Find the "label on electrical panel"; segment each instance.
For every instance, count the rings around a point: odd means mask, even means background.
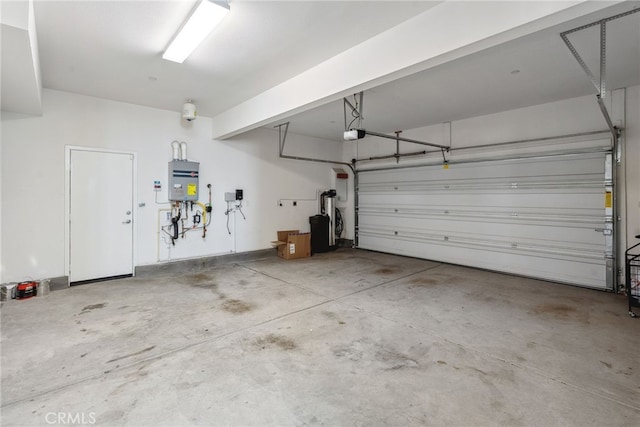
[[[196,196],[197,194],[197,185],[192,183],[189,183],[187,186],[187,195],[190,196]]]

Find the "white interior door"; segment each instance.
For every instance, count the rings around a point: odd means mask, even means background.
[[[127,154],[94,151],[70,150],[70,178],[69,241],[70,247],[69,272],[70,282],[81,281],[133,274],[133,155]]]

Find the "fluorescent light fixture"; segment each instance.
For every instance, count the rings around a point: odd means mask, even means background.
[[[208,0],[202,0],[195,10],[173,40],[163,55],[163,59],[181,63],[187,58],[222,19],[229,13],[229,9],[225,7]]]

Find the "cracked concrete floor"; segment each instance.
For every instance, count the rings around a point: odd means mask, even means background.
[[[462,267],[359,250],[345,249],[287,262],[274,257],[196,270],[83,285],[35,299],[2,303],[2,425],[29,426],[73,424],[146,426],[229,425],[282,425],[583,426],[640,426],[640,321],[627,317],[626,300],[621,296]]]

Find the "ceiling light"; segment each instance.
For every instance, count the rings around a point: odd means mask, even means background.
[[[163,55],[163,59],[181,63],[188,57],[221,20],[229,13],[229,9],[225,7],[208,0],[202,0],[195,10],[175,37]]]

